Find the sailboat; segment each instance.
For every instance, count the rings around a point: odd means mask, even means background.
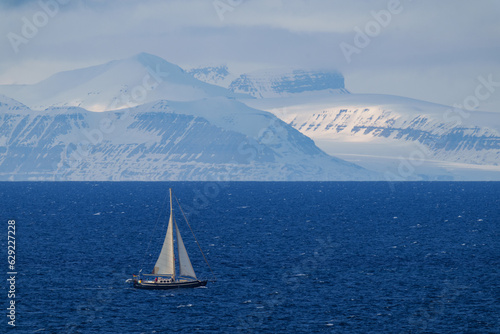
[[[193,288],[207,285],[207,280],[200,280],[197,278],[187,252],[174,216],[172,204],[172,190],[169,188],[170,198],[170,215],[167,230],[161,251],[151,274],[142,274],[142,268],[139,274],[133,276],[132,280],[134,288],[147,289],[165,289],[188,288]],[[175,230],[179,268],[178,272],[176,268],[174,249],[174,228]]]

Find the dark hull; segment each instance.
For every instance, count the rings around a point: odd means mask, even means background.
[[[140,283],[136,281],[134,281],[134,287],[137,288],[141,289],[160,290],[172,289],[185,288],[193,288],[202,286],[206,286],[207,282],[207,280],[201,281],[196,280],[198,281],[181,282],[165,283]]]

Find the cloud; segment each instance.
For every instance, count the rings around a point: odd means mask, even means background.
[[[147,0],[143,1],[123,0],[71,0],[66,4],[59,4],[56,15],[48,15],[48,22],[37,28],[37,33],[25,43],[19,44],[17,54],[8,38],[9,32],[21,36],[26,20],[32,22],[37,13],[45,11],[40,3],[49,4],[60,0],[42,0],[38,1],[3,1],[0,21],[0,83],[21,82],[36,82],[57,71],[98,64],[114,59],[124,58],[143,51],[156,54],[170,61],[186,67],[209,63],[225,63],[241,69],[262,67],[285,66],[339,68],[346,76],[346,83],[351,90],[359,92],[379,92],[398,94],[446,103],[459,99],[463,92],[454,95],[443,89],[452,86],[457,92],[469,89],[478,75],[492,73],[500,82],[500,22],[497,18],[500,8],[500,2],[492,0],[477,2],[463,0],[421,1],[400,0],[398,14],[392,14],[388,24],[380,27],[378,33],[370,37],[369,45],[359,49],[348,63],[340,47],[343,42],[354,46],[357,31],[363,31],[377,23],[376,16],[387,11],[395,0],[352,1],[296,0],[191,0]],[[418,89],[415,84],[427,86]],[[383,84],[377,78],[384,77]]]

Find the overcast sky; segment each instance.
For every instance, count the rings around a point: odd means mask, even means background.
[[[310,68],[336,68],[344,74],[347,89],[354,93],[379,93],[405,96],[450,105],[461,104],[479,93],[480,110],[500,112],[500,1],[494,0],[412,0],[199,0],[50,0],[32,1],[0,0],[0,84],[37,82],[58,71],[94,65],[144,52],[153,53],[184,68],[206,65],[226,64],[235,72],[282,66]],[[480,77],[495,82],[486,88],[478,88],[481,84]]]

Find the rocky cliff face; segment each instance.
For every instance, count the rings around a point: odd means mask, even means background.
[[[363,108],[353,107],[335,107],[312,113],[297,115],[288,119],[290,125],[313,139],[335,138],[366,143],[371,141],[402,142],[414,142],[424,145],[427,149],[429,154],[428,158],[472,164],[498,165],[500,161],[500,133],[497,129],[480,125],[451,122],[444,119],[447,109],[443,107],[441,113],[425,113],[432,110],[423,110],[418,114],[408,112],[404,109],[387,106],[367,106]],[[478,112],[475,117],[488,116]]]
[[[203,82],[227,88],[236,77],[235,75],[231,73],[226,65],[222,65],[218,66],[211,66],[194,68],[187,71],[190,74],[197,79]]]
[[[247,74],[243,74],[229,85],[229,89],[233,92],[247,94],[257,98],[269,98],[289,96],[306,92],[327,91],[334,93],[347,93],[344,86],[344,78],[341,73],[334,71],[280,70],[275,70],[271,71],[260,71]]]

